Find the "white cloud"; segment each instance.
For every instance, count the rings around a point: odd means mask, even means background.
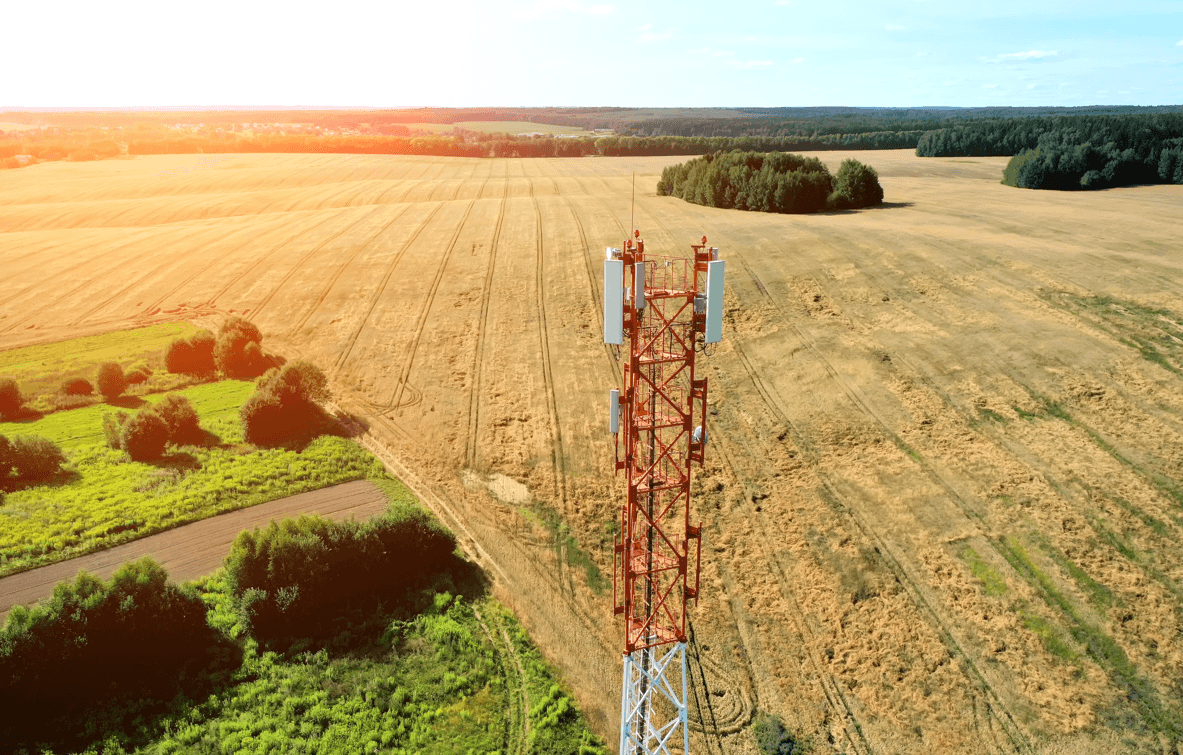
[[[671,32],[655,32],[646,30],[641,33],[637,40],[639,42],[645,43],[668,39],[672,36]]]
[[[521,17],[529,19],[544,18],[553,18],[562,13],[603,16],[609,15],[615,11],[615,6],[603,4],[586,5],[578,0],[537,0],[534,4],[518,13]]]
[[[916,58],[917,57],[924,57],[929,55],[929,53],[925,51],[919,51],[915,53]]]
[[[993,89],[998,87],[998,85],[994,83],[990,84],[983,84],[981,88],[986,89]]]
[[[758,68],[768,67],[772,65],[772,61],[759,61],[755,60],[741,61],[730,61],[725,61],[728,66],[740,70],[748,70]]]
[[[652,24],[644,24],[637,27],[633,31],[642,32],[646,32],[652,29]]]
[[[1051,57],[1058,55],[1058,51],[1052,51],[1030,50],[1030,51],[1006,54],[1000,54],[998,57],[999,60],[1036,60]]]
[[[901,31],[906,30],[906,27],[899,25],[889,24],[884,28],[888,31]]]
[[[730,51],[715,51],[711,53],[713,57],[719,57],[734,56],[734,53]]]
[[[789,61],[795,64],[797,64],[801,63],[805,61],[805,57],[799,57]]]
[[[791,0],[777,0],[774,4],[776,6],[787,6],[791,4]]]
[[[700,48],[692,49],[687,51],[688,54],[706,54],[711,53],[711,49],[707,47]]]
[[[1183,39],[1182,39],[1176,43],[1175,46],[1178,47],[1183,47]]]
[[[1031,90],[1037,87],[1037,83],[1029,83],[1026,88],[1029,90]]]

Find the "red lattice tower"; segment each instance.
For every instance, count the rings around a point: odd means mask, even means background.
[[[693,258],[647,258],[637,231],[621,250],[610,249],[605,266],[605,340],[613,344],[628,340],[622,392],[611,392],[612,430],[617,436],[616,470],[627,477],[628,493],[615,546],[614,612],[625,617],[625,675],[622,702],[621,753],[661,753],[677,743],[685,753],[688,743],[685,678],[688,603],[698,599],[702,528],[690,523],[691,467],[702,464],[707,437],[705,429],[707,379],[695,377],[696,356],[710,343],[720,340],[723,263],[705,241],[693,246]],[[695,565],[693,583],[689,575],[691,561]]]

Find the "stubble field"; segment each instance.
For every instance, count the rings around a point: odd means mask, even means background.
[[[653,195],[661,168],[684,158],[497,160],[332,155],[159,156],[85,164],[51,163],[0,175],[0,349],[177,318],[214,325],[231,312],[255,321],[271,349],[315,361],[331,375],[341,407],[369,426],[368,441],[442,514],[572,685],[597,732],[614,742],[619,702],[619,634],[606,593],[589,588],[587,557],[609,575],[611,534],[624,483],[612,476],[605,398],[621,371],[599,335],[602,248],[620,245],[630,224],[630,181],[636,172],[636,220],[651,254],[685,255],[702,234],[729,260],[725,341],[709,359],[711,447],[695,483],[695,515],[705,523],[704,597],[693,616],[712,702],[707,742],[696,732],[696,750],[752,751],[744,728],[757,708],[777,715],[820,753],[1171,752],[1183,745],[1183,393],[1183,280],[1178,233],[1183,187],[1159,186],[1075,194],[1021,191],[998,184],[1005,158],[939,159],[892,151],[818,154],[833,169],[849,155],[878,168],[888,204],[875,210],[812,216],[778,216],[709,209]]]

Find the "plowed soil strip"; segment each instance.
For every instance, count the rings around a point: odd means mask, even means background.
[[[100,552],[43,567],[0,579],[0,623],[13,606],[32,603],[49,596],[59,581],[73,579],[82,569],[108,580],[123,563],[150,556],[166,568],[171,578],[178,582],[194,579],[211,573],[221,566],[239,532],[265,526],[271,521],[307,514],[316,514],[335,521],[351,518],[367,518],[384,510],[388,504],[385,494],[370,481],[356,481],[291,496],[237,511],[226,513]]]

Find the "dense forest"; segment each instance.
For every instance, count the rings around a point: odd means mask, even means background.
[[[918,156],[1013,156],[1004,173],[1003,182],[1012,186],[1043,189],[1095,189],[1151,183],[1183,183],[1183,113],[1155,113],[1147,114],[1031,118],[1005,121],[995,120],[959,125],[924,134],[917,147]]]
[[[826,209],[849,209],[876,205],[882,203],[883,193],[875,170],[852,159],[843,162],[836,177],[831,175],[825,165],[816,158],[784,153],[728,152],[708,155],[665,168],[657,187],[658,195],[675,196],[704,206],[779,213],[811,213]]]

